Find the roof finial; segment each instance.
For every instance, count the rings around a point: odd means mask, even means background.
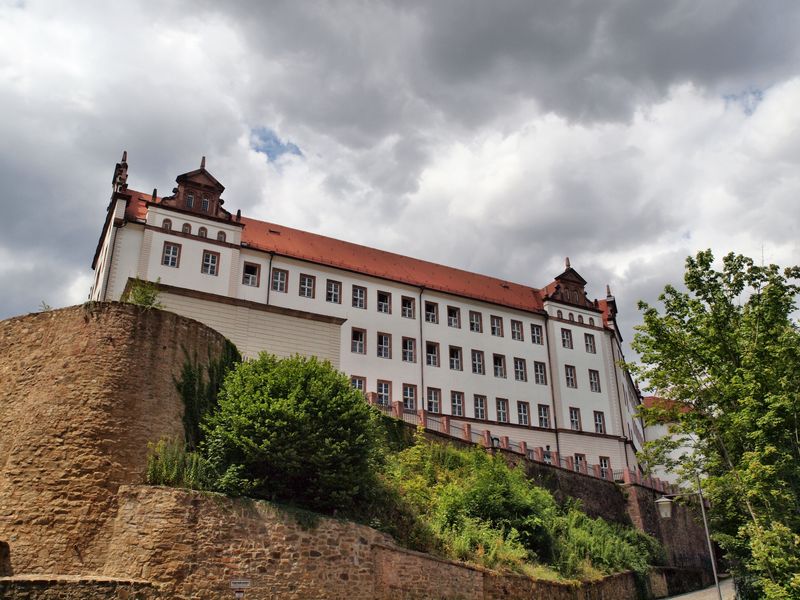
[[[607,297],[613,296],[612,295],[611,290],[609,284],[606,285],[606,289]]]
[[[157,196],[157,188],[155,188],[153,189],[152,198],[152,202],[156,202]]]
[[[123,163],[127,162],[127,152],[128,151],[124,150],[122,156],[121,162]]]
[[[206,160],[205,156],[202,156],[201,161],[200,168],[203,169],[205,168],[205,164]]]
[[[571,268],[570,260],[569,257],[566,257],[565,264],[566,264],[566,268]]]

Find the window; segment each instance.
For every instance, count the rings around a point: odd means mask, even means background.
[[[427,410],[432,413],[441,413],[440,397],[441,399],[441,391],[436,388],[428,388],[427,393]]]
[[[483,351],[473,350],[472,349],[471,354],[472,372],[475,374],[479,374],[483,375],[485,373],[484,360],[484,355]]]
[[[595,354],[596,352],[595,338],[594,335],[586,333],[584,337],[585,337],[585,348],[587,353]]]
[[[535,324],[531,324],[531,337],[532,343],[541,345],[543,342],[543,330],[541,325]]]
[[[563,314],[561,310],[558,310],[557,313],[557,318],[559,319],[563,319]]]
[[[281,269],[274,268],[272,271],[272,285],[271,289],[274,291],[284,293],[287,291],[288,277],[288,271]]]
[[[219,263],[219,253],[211,251],[205,250],[204,249],[201,267],[201,273],[217,276],[218,275]]]
[[[425,302],[425,321],[434,324],[438,323],[438,304],[431,302]]]
[[[210,203],[208,198],[204,196],[201,201],[201,210],[205,212],[208,212]]]
[[[353,285],[352,288],[352,306],[356,308],[366,309],[367,289],[361,286]]]
[[[574,468],[576,472],[584,472],[586,463],[586,458],[585,454],[576,453],[574,456],[575,459],[574,464]]]
[[[473,311],[469,311],[469,315],[470,331],[480,333],[482,333],[482,316],[480,312]]]
[[[171,231],[172,227],[172,223],[170,219],[164,219],[162,222],[162,226],[163,230],[167,231]]]
[[[439,343],[427,342],[426,345],[426,363],[428,366],[432,366],[439,367]]]
[[[407,362],[416,362],[416,346],[414,338],[402,337],[402,361]]]
[[[582,315],[578,315],[578,323],[584,324],[584,317]]]
[[[493,371],[495,377],[505,378],[506,374],[505,355],[493,354]]]
[[[386,406],[390,405],[391,401],[391,382],[387,381],[379,380],[377,382],[377,402],[381,405]]]
[[[538,415],[539,427],[544,428],[550,428],[550,419],[549,406],[540,404],[538,406]]]
[[[299,281],[299,296],[309,298],[314,298],[315,294],[315,277],[310,275],[300,274]]]
[[[451,370],[455,370],[462,371],[462,350],[460,347],[456,347],[450,346],[449,351],[449,364]]]
[[[572,388],[577,388],[576,371],[575,367],[571,365],[565,365],[565,370],[566,386]]]
[[[193,208],[194,202],[194,196],[192,193],[188,193],[186,199],[185,203],[187,208]]]
[[[448,306],[447,309],[448,322],[448,326],[456,328],[461,328],[460,313],[460,309],[456,307]]]
[[[490,316],[490,323],[491,335],[496,336],[502,337],[503,335],[502,317],[496,316]]]
[[[377,312],[389,314],[391,313],[391,294],[387,292],[378,291],[377,296]]]
[[[474,418],[482,420],[486,418],[486,397],[482,395],[474,395]]]
[[[451,391],[451,414],[454,416],[463,416],[463,402],[464,396],[462,392],[456,391]]]
[[[188,223],[184,223],[182,226],[182,233],[191,235],[191,225]]]
[[[496,400],[496,409],[497,421],[503,423],[508,422],[508,399],[498,398]]]
[[[366,334],[365,330],[361,329],[353,328],[351,335],[351,352],[355,353],[364,354],[366,353],[365,341],[366,339]]]
[[[226,236],[225,232],[221,231],[217,233],[217,240],[221,242],[225,242],[226,240]]]
[[[416,386],[411,384],[403,384],[403,406],[404,410],[412,411],[416,410]]]
[[[601,391],[600,380],[600,376],[599,371],[590,369],[589,371],[589,375],[590,391],[600,393]]]
[[[366,386],[366,381],[364,377],[356,376],[351,376],[351,384],[353,388],[358,390],[364,393]]]
[[[260,283],[260,265],[253,263],[244,262],[242,282],[244,286],[259,287]]]
[[[569,409],[570,426],[572,430],[581,431],[582,429],[581,425],[580,410],[579,408],[571,407]]]
[[[561,332],[562,345],[564,348],[573,349],[573,343],[572,334],[571,330],[562,327]]]
[[[161,264],[170,267],[179,268],[181,245],[168,242],[165,242],[163,247]]]
[[[524,359],[516,357],[513,358],[514,368],[515,380],[520,381],[527,381],[527,374],[526,363]]]
[[[575,320],[574,314],[570,312],[568,315],[568,320],[574,322]]]
[[[515,320],[511,320],[511,336],[513,340],[523,341],[523,326],[522,322]]]
[[[402,317],[406,318],[415,319],[415,299],[411,297],[402,296],[401,301],[401,313]]]
[[[207,238],[207,229],[204,227],[200,227],[198,231],[198,236],[202,238]]]
[[[610,470],[610,461],[609,457],[599,456],[599,463],[601,475],[601,478],[605,479],[609,479],[611,475]]]
[[[341,283],[337,281],[331,280],[327,280],[326,285],[326,301],[332,303],[341,303]]]
[[[605,434],[606,432],[604,413],[601,411],[594,411],[594,417],[595,431],[596,433]]]
[[[547,385],[546,366],[544,362],[536,361],[534,363],[534,380],[536,384]]]
[[[523,402],[517,401],[517,409],[518,423],[525,426],[529,425],[529,405],[527,402]]]
[[[590,326],[594,326],[595,324],[594,320],[591,316],[589,319],[589,324]]]
[[[379,332],[377,335],[377,357],[382,358],[391,359],[391,335],[389,334]]]

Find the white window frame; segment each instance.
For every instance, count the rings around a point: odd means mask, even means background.
[[[437,388],[428,387],[426,396],[427,398],[427,403],[426,403],[428,412],[434,413],[438,414],[441,413],[441,390]]]
[[[523,324],[522,322],[517,320],[511,319],[510,323],[511,325],[511,336],[512,340],[520,341],[524,341]]]
[[[529,426],[530,422],[530,411],[529,402],[517,401],[517,408],[518,424],[526,426]]]
[[[531,340],[533,344],[542,345],[543,343],[543,329],[541,325],[531,323]]]
[[[486,420],[486,396],[477,394],[474,394],[474,418],[481,420]]]
[[[464,415],[463,409],[464,401],[464,396],[463,392],[457,391],[451,391],[451,412],[452,416],[456,416],[461,417]]]
[[[362,286],[354,285],[352,287],[352,305],[354,308],[365,309],[367,308],[367,288]]]
[[[513,357],[514,368],[515,380],[525,382],[527,381],[527,367],[525,359],[517,357]]]
[[[509,416],[508,413],[508,399],[502,398],[496,398],[496,411],[497,421],[501,423],[508,423]]]
[[[539,404],[537,408],[538,416],[538,422],[540,428],[550,428],[550,407],[547,405]]]
[[[288,279],[288,271],[283,269],[273,268],[271,280],[272,291],[283,293],[287,293]]]
[[[326,280],[326,301],[332,303],[341,304],[341,282],[334,280]]]

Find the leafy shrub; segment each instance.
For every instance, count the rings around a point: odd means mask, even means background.
[[[215,474],[203,457],[195,452],[187,452],[183,443],[177,440],[162,439],[155,444],[150,444],[147,461],[146,482],[152,485],[162,485],[200,490],[209,489],[215,479]]]
[[[163,304],[159,300],[160,292],[159,288],[160,278],[155,282],[151,282],[138,278],[134,278],[131,283],[130,286],[122,298],[122,302],[126,302],[140,306],[146,309],[159,309],[163,308]]]
[[[324,512],[351,509],[354,504],[369,497],[377,484],[377,467],[382,457],[378,416],[364,401],[362,393],[352,388],[347,377],[335,371],[329,363],[298,356],[285,359],[262,353],[257,360],[241,363],[226,377],[219,394],[217,411],[208,416],[203,426],[205,438],[201,449],[220,476],[216,488],[229,494],[246,493],[255,497],[284,501]]]

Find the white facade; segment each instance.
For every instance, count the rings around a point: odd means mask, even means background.
[[[511,440],[616,469],[636,466],[634,452],[643,442],[641,423],[634,415],[640,396],[628,373],[619,366],[621,338],[614,322],[613,296],[599,304],[582,298],[583,280],[570,267],[546,290],[529,290],[544,297],[540,307],[527,310],[395,279],[390,272],[380,276],[359,272],[358,265],[345,267],[306,257],[300,248],[293,253],[257,249],[243,238],[243,224],[219,207],[213,215],[185,209],[187,195],[194,193],[213,204],[223,187],[203,169],[180,176],[176,195],[162,200],[126,190],[127,165],[122,161],[115,172],[115,191],[93,266],[97,273],[91,296],[94,300],[118,300],[133,277],[162,283],[165,307],[207,323],[231,339],[250,358],[263,349],[283,356],[296,352],[327,358],[366,392],[377,392],[388,401],[405,401],[406,410],[438,412]],[[483,372],[473,363],[481,356]]]

